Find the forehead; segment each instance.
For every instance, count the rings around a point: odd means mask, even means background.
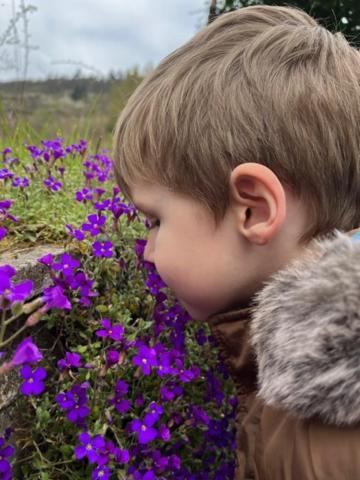
[[[169,195],[169,191],[164,187],[157,184],[146,182],[134,182],[129,186],[129,190],[131,197],[132,201],[136,207],[141,210],[145,210],[150,207],[154,207],[164,202],[166,196]]]

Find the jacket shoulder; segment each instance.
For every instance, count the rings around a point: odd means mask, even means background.
[[[255,297],[251,330],[251,341],[257,353],[259,394],[266,404],[283,409],[302,419],[318,418],[328,425],[354,425],[360,421],[360,242],[335,229],[333,236],[314,240],[310,246],[317,255],[293,261],[284,269],[276,273]]]

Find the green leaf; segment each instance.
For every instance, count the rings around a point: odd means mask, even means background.
[[[23,309],[23,304],[20,302],[15,302],[12,306],[11,308],[12,314],[16,317],[20,315],[22,313]]]
[[[105,305],[98,305],[97,307],[96,305],[96,310],[100,313],[104,313],[108,312],[108,307]]]
[[[73,447],[69,445],[61,445],[59,448],[60,452],[62,453],[64,458],[71,458],[73,455]]]

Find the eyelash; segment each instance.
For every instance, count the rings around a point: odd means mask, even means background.
[[[150,226],[149,228],[150,230],[156,228],[160,226],[160,220],[156,219],[157,220],[149,221]]]
[[[157,219],[153,220],[146,219],[145,224],[149,230],[151,230],[160,226],[160,220]]]

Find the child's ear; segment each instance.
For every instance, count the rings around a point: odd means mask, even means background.
[[[286,198],[284,190],[281,183],[276,175],[269,168],[257,163],[246,163],[238,166],[232,171],[230,178],[230,191],[231,205],[235,209],[237,221],[237,227],[240,233],[248,240],[253,243],[260,245],[264,245],[268,243],[279,230],[285,219],[286,213]]]

